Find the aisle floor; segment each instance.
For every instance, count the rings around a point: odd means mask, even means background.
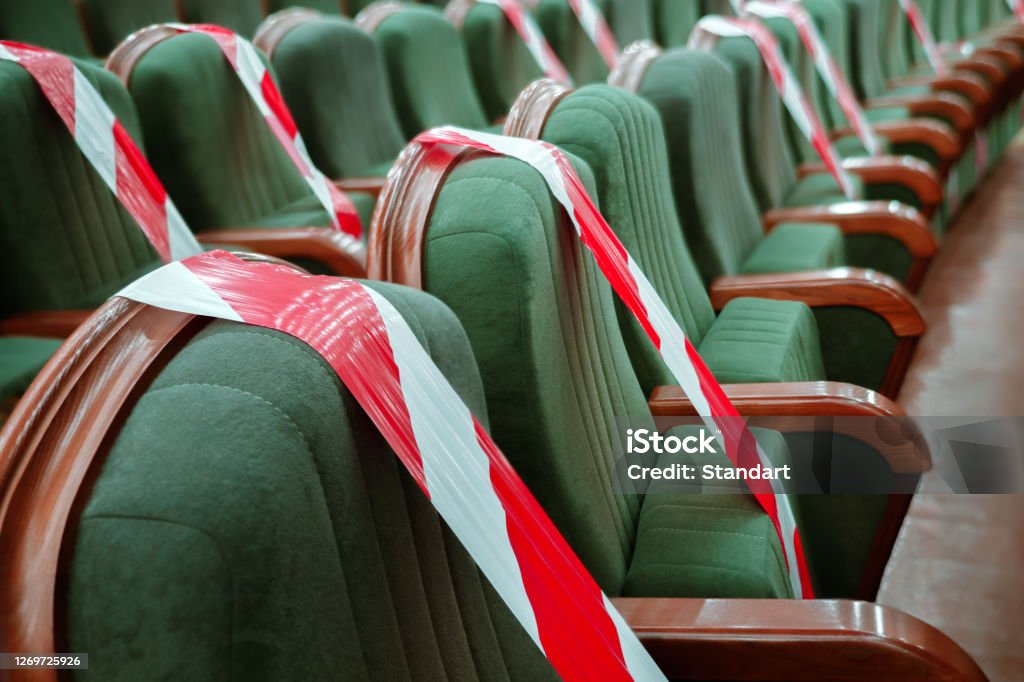
[[[1024,138],[1018,139],[956,220],[922,288],[920,299],[929,326],[899,400],[909,414],[921,416],[1024,416],[1024,344],[1020,340],[1024,327]],[[917,495],[912,504],[884,578],[878,602],[902,609],[942,629],[970,653],[994,682],[1024,682],[1024,644],[1019,626],[1024,600],[1024,495]]]

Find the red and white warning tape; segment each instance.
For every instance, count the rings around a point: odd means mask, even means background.
[[[141,229],[165,263],[201,253],[201,248],[143,155],[98,91],[67,57],[45,49],[8,41],[0,41],[0,59],[17,63],[31,75],[54,110],[68,129],[82,153]]]
[[[1006,0],[1006,4],[1020,22],[1024,24],[1024,0]]]
[[[229,30],[219,26],[198,24],[172,24],[165,25],[181,33],[200,33],[210,36],[217,43],[225,57],[238,76],[249,96],[269,125],[275,136],[329,215],[334,228],[358,238],[362,236],[362,227],[358,213],[350,198],[320,172],[313,163],[286,104],[273,79],[250,42]]]
[[[746,3],[742,10],[761,18],[784,17],[791,21],[795,27],[818,72],[833,98],[837,101],[865,148],[871,156],[879,156],[884,152],[883,147],[845,75],[835,60],[809,12],[800,3],[790,0],[784,0],[780,2],[766,2],[758,1]]]
[[[688,46],[695,49],[710,50],[720,38],[742,36],[753,40],[782,99],[801,132],[814,148],[848,199],[857,199],[857,189],[852,177],[843,165],[839,156],[831,142],[828,134],[785,59],[773,34],[758,19],[715,16],[706,16],[697,23],[690,37]]]
[[[767,457],[743,423],[734,407],[654,288],[599,212],[562,150],[545,142],[494,135],[445,126],[421,134],[414,141],[422,145],[449,145],[512,157],[527,163],[541,174],[553,194],[569,215],[579,237],[594,256],[600,269],[622,301],[637,319],[681,387],[709,428],[720,431],[724,450],[736,466],[770,466]],[[813,593],[791,501],[778,481],[748,481],[749,489],[772,521],[782,544],[794,595],[811,599]]]
[[[421,346],[405,320],[387,300],[368,287],[353,280],[304,275],[278,264],[244,263],[226,252],[213,252],[165,266],[124,289],[119,296],[166,309],[241,322],[277,330],[303,340],[327,361],[373,422],[524,628],[564,680],[666,680],[657,666],[568,545],[501,452]]]
[[[916,0],[899,0],[899,4],[907,18],[918,41],[921,45],[931,66],[937,75],[944,76],[948,74],[949,68],[927,21],[923,15]]]
[[[565,85],[572,85],[571,78],[563,65],[547,41],[533,17],[525,10],[518,0],[477,0],[481,3],[490,4],[499,6],[527,48],[534,60],[546,77]]]
[[[614,69],[619,59],[620,49],[616,39],[599,8],[595,5],[593,0],[568,0],[569,5],[576,16],[582,28],[602,57],[609,69]]]

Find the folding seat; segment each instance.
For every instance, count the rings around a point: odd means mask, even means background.
[[[894,280],[877,275],[857,275],[827,270],[846,264],[843,236],[838,226],[823,224],[781,224],[765,237],[736,157],[728,154],[730,145],[738,152],[738,141],[714,129],[701,130],[705,144],[694,138],[666,141],[658,111],[639,97],[606,85],[591,85],[570,93],[544,80],[525,92],[506,128],[508,134],[540,138],[581,157],[593,171],[604,216],[671,308],[678,323],[699,346],[713,372],[725,383],[750,383],[831,380],[849,382],[896,396],[910,352],[924,327],[912,301]],[[622,320],[628,347],[646,393],[669,382],[664,367],[639,328],[628,315]],[[833,291],[845,288],[839,281],[864,289],[864,304],[875,286],[878,305],[850,308],[848,298],[823,293],[805,298],[815,307],[814,316],[790,284],[803,278],[794,271],[818,271],[804,275],[809,279],[832,280]],[[703,70],[706,87],[694,95],[712,115],[735,119],[734,109],[723,106],[706,90],[722,88],[725,66],[718,65],[721,72]],[[672,74],[660,82],[696,80],[701,61],[715,58],[704,53],[680,51],[697,57],[677,64]],[[669,147],[680,165],[687,150],[696,154],[714,149],[723,164],[703,155],[692,167],[669,170]],[[917,328],[907,337],[885,318],[888,306],[902,310]],[[719,275],[791,273],[762,279],[728,278],[711,283],[710,271]],[[721,315],[716,317],[704,286],[710,282]],[[721,296],[734,285],[752,284],[743,293]],[[676,109],[670,115],[684,120],[687,112]]]
[[[447,4],[446,15],[459,31],[466,46],[468,60],[476,89],[489,119],[499,120],[506,116],[513,102],[525,86],[543,75],[541,70],[501,8],[497,5],[469,0],[457,0]]]
[[[179,34],[171,28],[156,26],[141,31],[117,48],[107,65],[126,84],[138,110],[149,159],[189,226],[209,241],[241,245],[276,256],[300,259],[302,264],[320,272],[360,273],[359,263],[338,261],[348,249],[361,250],[348,236],[330,229],[330,218],[254,104],[214,40],[203,34]],[[375,201],[372,194],[354,192],[348,193],[366,226]],[[311,247],[302,253],[267,251],[278,247],[290,250],[302,239]]]
[[[175,22],[179,19],[175,11],[174,0],[82,0],[77,4],[95,54],[106,55],[113,51],[121,41],[136,30],[157,23]]]
[[[262,0],[175,0],[181,20],[190,23],[203,23],[224,26],[245,37],[252,37],[264,17],[264,4]]]
[[[89,57],[92,53],[81,25],[73,3],[66,0],[33,0],[25,2],[0,2],[0,39],[17,41],[48,48],[70,56]]]
[[[382,57],[373,39],[347,19],[326,17],[317,13],[294,9],[272,15],[262,24],[254,42],[267,56],[280,82],[282,92],[316,166],[346,191],[362,188],[372,191],[379,189],[389,168],[406,143],[398,121]]]
[[[443,125],[455,125],[466,128],[495,130],[474,87],[466,52],[460,35],[441,10],[429,6],[384,2],[375,3],[362,12],[357,19],[357,24],[374,38],[384,59],[399,119],[406,137],[410,138],[428,128]]]

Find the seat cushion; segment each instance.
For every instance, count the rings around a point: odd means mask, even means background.
[[[680,492],[676,482],[659,481],[649,488],[641,511],[635,549],[623,589],[623,596],[654,597],[792,598],[784,556],[773,523],[751,495],[734,493]],[[789,450],[783,437],[776,432],[754,429],[754,436],[774,466],[781,466],[789,461]],[[663,463],[710,464],[729,465],[725,455],[700,455],[693,460],[677,455],[666,455]],[[671,432],[682,437],[681,431],[693,431],[695,426]]]
[[[846,201],[847,199],[839,185],[830,173],[824,172],[809,175],[799,180],[791,189],[785,198],[784,205],[788,207],[815,206],[827,205]],[[864,196],[865,189],[863,184],[857,177],[852,178],[854,187],[858,196]]]
[[[61,344],[61,339],[26,337],[0,337],[0,401],[22,394],[41,369]]]
[[[726,305],[699,347],[699,351],[705,362],[721,383],[745,383],[790,382],[824,380],[825,374],[817,325],[810,308],[799,302],[746,298],[738,298]]]
[[[814,223],[796,224],[789,223],[778,225],[764,239],[759,242],[755,249],[742,265],[741,272],[745,274],[790,272],[837,267],[845,264],[846,260],[843,235],[839,228],[829,224]]]
[[[272,213],[258,219],[246,226],[271,228],[286,227],[325,226],[330,224],[328,216],[318,198],[314,196],[309,196],[298,200]],[[362,222],[364,233],[368,231],[375,203],[374,197],[370,194],[359,192],[350,192],[346,194],[353,202]]]

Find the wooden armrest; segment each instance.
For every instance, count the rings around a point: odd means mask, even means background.
[[[887,236],[898,241],[907,249],[914,261],[906,282],[908,288],[915,290],[923,277],[929,262],[937,250],[937,242],[924,216],[914,208],[896,202],[876,201],[851,201],[822,206],[773,209],[763,216],[765,230],[769,231],[780,223],[827,223],[835,225],[845,234],[875,234]]]
[[[386,177],[361,177],[357,178],[348,178],[338,179],[333,181],[336,186],[344,192],[359,192],[372,195],[376,201],[382,191],[387,179]]]
[[[872,99],[865,102],[865,108],[872,109],[899,107],[906,108],[913,117],[933,116],[942,118],[951,122],[958,132],[967,133],[973,130],[978,124],[977,118],[973,109],[959,97],[948,93],[939,92],[924,96],[918,95],[890,96]],[[889,122],[878,122],[874,124],[876,130],[885,123],[898,123],[898,120]]]
[[[967,72],[980,75],[991,85],[998,88],[1004,84],[1009,76],[1008,68],[995,57],[976,52],[970,56],[956,61],[950,66],[958,72]]]
[[[763,681],[876,680],[984,682],[987,677],[969,655],[944,633],[916,618],[895,609],[865,602],[830,600],[781,600],[616,598],[612,602],[670,680],[756,680]]]
[[[891,81],[891,85],[895,86],[916,85],[929,85],[933,91],[950,91],[959,93],[967,97],[976,107],[984,107],[990,103],[993,94],[986,83],[978,76],[971,73],[962,72],[945,76],[925,75],[905,77]]]
[[[991,44],[992,45],[976,46],[972,55],[990,57],[998,60],[1007,66],[1010,70],[1017,70],[1024,66],[1024,56],[1019,52],[1005,45]]]
[[[351,277],[366,277],[366,250],[357,239],[333,229],[320,227],[295,227],[291,228],[243,228],[208,231],[195,235],[199,241],[206,244],[235,244],[259,253],[287,260],[293,258],[307,258],[325,264],[337,275]]]
[[[961,156],[967,139],[942,121],[923,119],[924,118],[898,121],[887,121],[876,123],[872,129],[891,144],[908,143],[924,144],[935,151],[944,162],[953,162]],[[842,128],[834,130],[831,137],[838,138],[856,134],[852,128]]]
[[[720,311],[730,301],[736,298],[747,297],[777,300],[800,301],[811,307],[859,307],[874,313],[886,321],[896,336],[901,338],[920,337],[925,332],[926,324],[917,305],[909,292],[891,276],[872,270],[857,268],[835,268],[831,269],[779,274],[761,274],[718,277],[712,282],[709,293],[713,308]]]
[[[896,184],[912,189],[924,206],[934,206],[942,202],[943,186],[937,172],[923,160],[908,156],[884,156],[882,157],[869,157],[849,158],[842,161],[843,167],[850,173],[860,178],[867,184]],[[797,172],[800,178],[810,174],[827,173],[829,169],[822,163],[802,164]]]
[[[931,458],[927,441],[917,426],[896,403],[877,392],[847,383],[822,381],[814,382],[741,384],[722,384],[726,395],[749,426],[769,429],[785,433],[807,433],[823,431],[847,436],[865,443],[882,457],[891,471],[898,474],[923,474],[931,469]],[[648,403],[652,415],[657,418],[686,418],[698,416],[695,408],[679,386],[659,386],[652,391]],[[820,420],[824,417],[831,417],[823,426]]]
[[[94,312],[94,310],[68,310],[36,311],[17,314],[0,321],[0,336],[31,336],[57,338],[67,338]]]

